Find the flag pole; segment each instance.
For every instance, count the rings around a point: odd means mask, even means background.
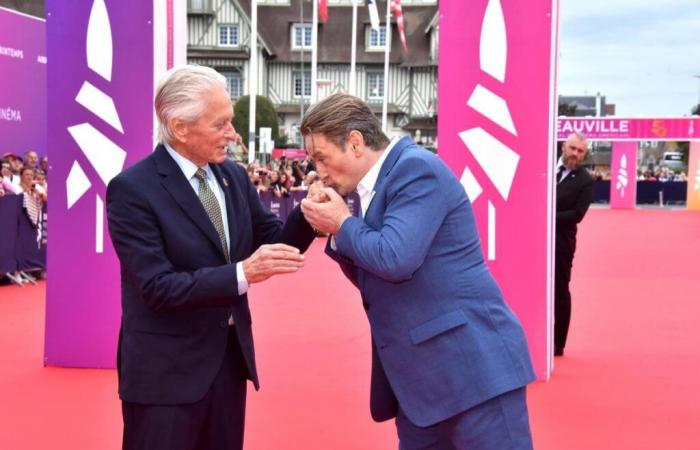
[[[353,0],[352,3],[353,8],[352,19],[351,54],[350,80],[349,83],[349,93],[352,95],[357,96],[356,87],[356,58],[357,36],[357,24],[358,4],[358,0]]]
[[[257,26],[257,0],[251,0],[251,25],[250,48],[249,88],[249,106],[248,155],[248,163],[252,163],[255,161],[256,141],[256,107],[258,67],[258,62],[257,39],[258,35]]]
[[[389,76],[389,58],[392,40],[391,39],[391,1],[387,0],[386,27],[385,55],[384,68],[384,81],[383,79],[384,86],[382,112],[382,129],[385,134],[387,133],[387,120],[388,98]]]
[[[316,103],[318,94],[317,89],[317,76],[318,54],[318,0],[313,0],[312,38],[312,56],[311,79],[311,95],[310,104],[312,105]],[[303,93],[303,86],[302,88],[302,95]]]

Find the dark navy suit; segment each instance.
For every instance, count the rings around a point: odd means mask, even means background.
[[[522,388],[534,379],[526,339],[518,320],[506,304],[484,261],[471,206],[464,189],[448,167],[434,155],[416,145],[408,138],[403,138],[392,149],[383,164],[374,189],[375,193],[363,219],[353,217],[345,220],[335,238],[335,252],[329,242],[326,252],[338,261],[345,274],[359,288],[371,329],[373,344],[371,407],[373,418],[379,421],[403,415],[418,427],[436,426],[503,394]],[[420,448],[408,442],[402,436],[402,448]],[[474,445],[474,448],[493,448]]]
[[[294,210],[284,226],[272,213],[261,205],[256,191],[243,168],[231,162],[210,166],[224,194],[229,226],[231,264],[227,264],[217,233],[197,195],[182,171],[163,146],[159,145],[152,154],[110,181],[107,192],[107,207],[110,235],[121,264],[122,314],[118,360],[120,397],[125,403],[145,405],[172,405],[193,404],[206,396],[222,366],[228,351],[232,351],[234,364],[239,360],[238,376],[249,379],[259,388],[251,330],[251,318],[246,295],[239,295],[235,263],[248,257],[262,244],[284,242],[306,251],[315,234],[298,209]],[[229,327],[228,318],[232,315],[236,326]],[[245,395],[245,381],[240,395]]]

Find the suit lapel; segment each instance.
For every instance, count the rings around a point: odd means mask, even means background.
[[[215,228],[191,185],[175,162],[170,156],[164,146],[159,145],[154,152],[154,157],[158,172],[161,176],[161,183],[179,205],[185,213],[214,245],[217,249],[221,247],[220,240]]]

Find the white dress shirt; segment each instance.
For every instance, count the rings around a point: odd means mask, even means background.
[[[216,179],[209,164],[202,167],[206,172],[207,182],[211,190],[214,194],[220,207],[223,223],[226,242],[230,250],[230,245],[229,226],[227,218],[227,211],[225,203],[225,196],[223,191]],[[199,167],[188,159],[181,155],[168,144],[164,144],[167,151],[177,164],[192,187],[198,197],[199,179],[194,176]],[[238,294],[242,295],[247,292],[249,286],[246,279],[242,266],[242,262],[236,262],[236,269],[238,284]]]
[[[561,159],[561,156],[560,158],[557,165],[557,169],[556,173],[558,173],[561,167],[564,167],[564,170],[562,171],[562,175],[559,181],[557,182],[561,182],[572,172],[564,165],[562,157]]]

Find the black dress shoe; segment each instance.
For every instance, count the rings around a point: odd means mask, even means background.
[[[555,347],[554,354],[554,356],[563,356],[564,352],[564,349],[562,348]]]

